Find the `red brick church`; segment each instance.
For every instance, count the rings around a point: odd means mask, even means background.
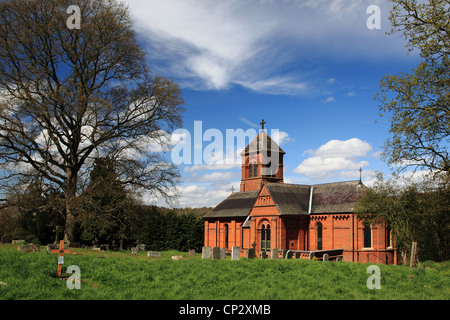
[[[361,180],[310,185],[285,184],[283,180],[283,159],[285,152],[262,130],[242,152],[242,173],[240,192],[233,193],[204,216],[205,220],[205,246],[225,248],[230,253],[233,246],[239,246],[243,257],[248,249],[255,248],[256,257],[261,257],[264,253],[268,254],[275,248],[286,251],[287,250],[297,254],[292,257],[304,257],[309,251],[319,252],[325,250],[342,249],[342,261],[367,262],[389,264],[396,263],[396,255],[392,242],[390,230],[384,225],[368,225],[357,219],[353,211],[357,198],[366,187],[362,184]],[[277,163],[277,168],[266,170],[273,163]],[[265,161],[267,154],[272,160],[270,164]]]

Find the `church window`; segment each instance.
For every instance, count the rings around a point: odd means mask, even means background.
[[[364,248],[371,248],[372,246],[372,234],[370,224],[366,223],[365,222],[363,231],[364,243]]]
[[[253,177],[257,177],[257,164],[253,164]]]
[[[228,224],[225,224],[225,248],[228,248],[229,246],[228,239],[230,238],[228,237],[229,231]]]
[[[270,225],[263,225],[261,229],[261,251],[270,251],[271,245]]]
[[[322,224],[320,222],[316,224],[317,243],[317,250],[322,250],[323,246],[322,245],[323,241],[322,232],[323,232],[322,228]]]

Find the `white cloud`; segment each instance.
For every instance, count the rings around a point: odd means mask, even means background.
[[[300,173],[312,179],[320,180],[321,179],[336,177],[355,178],[360,176],[358,170],[369,165],[368,160],[357,159],[368,155],[368,153],[372,151],[372,146],[368,143],[357,138],[353,138],[345,141],[337,140],[332,140],[321,146],[315,150],[308,150],[304,153],[311,155],[301,163],[294,171],[296,173]]]
[[[136,29],[145,41],[147,52],[157,71],[178,78],[177,82],[184,86],[196,89],[226,89],[233,85],[239,85],[258,92],[273,94],[308,94],[312,88],[311,72],[315,72],[314,67],[298,69],[292,68],[295,63],[309,59],[312,53],[332,57],[364,56],[368,59],[390,56],[404,52],[403,44],[396,40],[394,36],[387,37],[383,32],[369,32],[366,26],[366,12],[367,4],[359,0],[320,0],[247,1],[237,0],[219,1],[197,0],[126,0],[132,14]],[[386,4],[386,0],[374,0],[370,4]],[[387,14],[384,14],[382,25],[387,25]],[[387,4],[382,11],[389,12]],[[335,78],[329,78],[328,82],[333,83]]]

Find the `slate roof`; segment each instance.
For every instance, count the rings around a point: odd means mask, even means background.
[[[247,217],[256,201],[259,191],[248,191],[246,192],[237,192],[232,194],[204,216],[205,218],[216,217]]]
[[[281,154],[285,154],[285,152],[281,149],[277,143],[272,140],[270,136],[267,135],[265,131],[261,131],[244,149],[240,154],[242,156],[247,155],[250,153],[254,153],[258,152],[259,153],[263,151],[272,151],[277,152]]]
[[[330,213],[348,213],[352,212],[358,198],[366,187],[358,180],[352,181],[330,183],[311,185],[304,185],[277,183],[266,183],[265,185],[278,209],[281,215],[300,215]],[[219,217],[244,217],[248,216],[256,201],[259,191],[235,192],[205,215],[206,218]]]

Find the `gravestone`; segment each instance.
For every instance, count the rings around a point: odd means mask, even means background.
[[[266,251],[262,251],[261,254],[261,259],[266,259],[267,258],[267,254]]]
[[[329,254],[327,253],[326,252],[323,256],[323,261],[329,261]]]
[[[212,258],[215,259],[220,259],[221,253],[221,251],[219,247],[213,247],[212,250]]]
[[[251,248],[247,250],[246,255],[248,259],[254,259],[255,257],[255,249],[253,248]]]
[[[342,257],[337,257],[336,260],[336,262],[338,262],[342,261]]]
[[[278,253],[279,255],[279,250],[275,248],[273,250],[272,248],[271,255],[271,259],[277,259],[279,258]]]
[[[40,250],[40,249],[39,245],[29,244],[31,245],[21,245],[17,246],[17,251],[22,252],[39,252]]]
[[[222,259],[226,257],[226,252],[225,248],[220,248],[220,258]]]
[[[145,251],[145,249],[146,245],[144,244],[137,244],[136,247],[137,251]]]
[[[286,259],[292,259],[294,253],[292,251],[288,250],[288,252],[286,254]]]
[[[182,256],[178,255],[176,256],[172,256],[172,260],[181,260],[184,258]]]
[[[25,242],[25,240],[19,240],[15,239],[10,243],[15,244],[24,244]]]
[[[192,249],[190,250],[189,251],[189,256],[195,256],[196,251],[194,250],[196,249]]]
[[[202,248],[202,258],[207,259],[211,258],[211,247],[207,246],[206,246]]]
[[[147,256],[150,257],[161,257],[161,253],[160,252],[148,251]]]
[[[232,249],[232,253],[231,260],[240,260],[240,247],[238,246],[233,246]]]
[[[309,255],[309,259],[311,260],[315,257],[315,253],[314,252],[310,252]]]

